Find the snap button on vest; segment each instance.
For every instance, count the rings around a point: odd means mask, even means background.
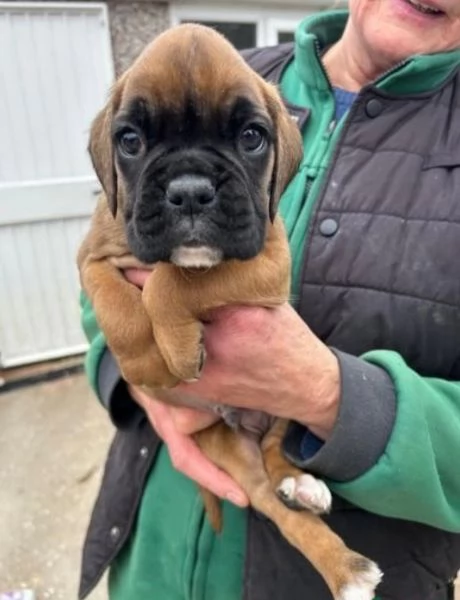
[[[113,526],[110,531],[110,536],[112,541],[115,542],[119,539],[121,532],[120,528],[116,526]]]
[[[371,118],[374,118],[380,115],[383,109],[383,105],[381,101],[377,99],[374,98],[369,100],[366,104],[365,109],[366,114]]]
[[[337,231],[339,226],[337,221],[332,218],[326,218],[321,222],[319,226],[319,230],[322,235],[326,237],[330,237],[334,235]]]

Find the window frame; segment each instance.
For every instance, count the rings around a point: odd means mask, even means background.
[[[210,21],[228,23],[253,23],[256,28],[256,46],[261,46],[277,45],[277,31],[280,29],[285,31],[290,30],[294,31],[300,21],[320,7],[310,6],[304,10],[294,9],[288,9],[282,10],[274,8],[263,8],[252,5],[248,7],[240,7],[236,8],[229,5],[218,6],[204,3],[188,4],[170,3],[170,22],[172,26],[178,25],[184,20]]]
[[[266,45],[276,45],[279,43],[278,38],[278,33],[281,31],[288,31],[294,33],[300,21],[315,11],[308,10],[303,13],[301,17],[298,16],[286,17],[284,12],[282,17],[272,16],[267,17],[265,27],[265,31]]]
[[[200,4],[194,5],[178,5],[170,4],[170,21],[173,26],[178,25],[184,20],[191,20],[230,23],[254,23],[256,30],[256,45],[261,47],[264,43],[264,34],[260,11],[243,9],[237,11],[228,7],[218,7]]]

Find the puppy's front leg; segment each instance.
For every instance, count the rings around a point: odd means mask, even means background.
[[[197,292],[193,287],[182,284],[180,275],[175,267],[163,263],[158,265],[144,285],[142,296],[142,300],[153,328],[154,337],[170,372],[181,381],[193,381],[199,378],[204,363],[205,355],[204,346],[202,340],[202,325],[198,318],[193,312],[194,301],[192,296]]]
[[[140,385],[154,388],[158,386],[172,387],[178,380],[171,374],[154,340],[151,323],[142,303],[141,291],[127,281],[116,267],[106,259],[95,261],[88,261],[81,270],[82,287],[91,301],[98,323],[106,338],[108,345],[118,362],[124,379],[134,385]]]
[[[288,299],[290,264],[288,246],[281,220],[276,218],[274,225],[270,227],[263,251],[252,259],[245,261],[225,261],[207,271],[186,271],[168,263],[158,263],[143,289],[143,302],[153,326],[154,335],[170,371],[181,380],[189,381],[199,378],[205,356],[202,340],[202,326],[200,320],[214,309],[229,305],[246,305],[270,307],[282,304]]]

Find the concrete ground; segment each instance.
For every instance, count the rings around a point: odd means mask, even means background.
[[[98,404],[83,375],[74,375],[61,380],[0,394],[0,591],[30,587],[36,591],[36,600],[76,600],[81,546],[91,509],[101,476],[103,463],[112,433],[112,428],[104,411]],[[90,600],[108,600],[104,580],[90,596]],[[455,599],[460,600],[460,592]]]
[[[82,374],[0,395],[0,592],[27,587],[34,589],[38,600],[74,600],[76,596],[82,541],[99,481],[112,430],[109,420],[90,390]],[[91,600],[108,600],[104,581],[91,596]]]

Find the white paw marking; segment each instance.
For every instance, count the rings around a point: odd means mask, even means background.
[[[286,477],[281,483],[278,489],[279,494],[288,501],[293,502],[317,514],[329,512],[332,504],[332,495],[325,483],[309,474],[303,474],[295,478],[293,477]]]
[[[277,492],[284,499],[291,501],[295,498],[296,482],[295,477],[287,477],[283,479],[278,487]]]
[[[375,596],[375,590],[382,578],[382,573],[376,564],[371,561],[368,561],[368,568],[354,575],[352,582],[347,584],[340,592],[337,600],[372,600]]]

